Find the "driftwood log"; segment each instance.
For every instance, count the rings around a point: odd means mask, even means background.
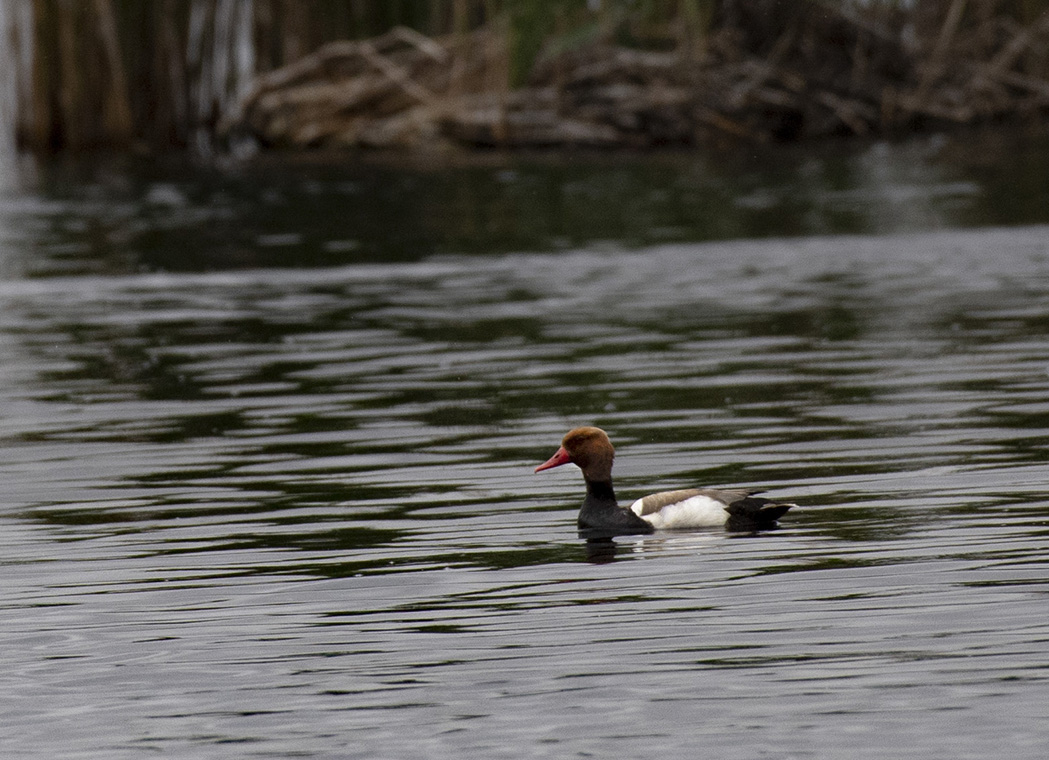
[[[487,29],[451,38],[431,39],[403,27],[373,40],[332,43],[295,63],[261,76],[225,130],[249,133],[266,146],[331,146],[397,148],[451,144],[500,147],[590,146],[603,148],[690,145],[726,135],[752,141],[780,141],[836,135],[880,136],[1013,119],[1046,119],[1049,105],[1049,12],[1026,26],[998,18],[964,26],[960,23],[966,0],[953,0],[945,19],[918,36],[903,11],[863,16],[846,4],[818,4],[819,13],[739,19],[711,34],[701,52],[692,45],[665,52],[639,51],[596,41],[539,60],[526,86],[512,91],[506,88],[507,55],[502,35]]]

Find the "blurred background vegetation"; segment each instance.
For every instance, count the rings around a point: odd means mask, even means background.
[[[734,39],[741,49],[775,63],[786,33],[844,18],[869,41],[892,36],[904,49],[920,55],[929,82],[953,66],[948,51],[960,44],[987,47],[986,61],[1021,66],[1011,85],[1049,102],[1049,50],[1038,51],[1022,33],[1033,25],[1049,32],[1049,0],[574,0],[151,0],[6,0],[0,4],[0,79],[15,107],[6,107],[6,127],[21,146],[40,151],[108,146],[187,146],[210,131],[249,91],[256,76],[296,61],[334,40],[369,38],[401,25],[434,37],[461,35],[484,26],[503,38],[506,57],[499,74],[511,89],[527,81],[538,59],[597,40],[645,50],[683,51],[697,60],[709,55],[708,42],[716,36]],[[864,41],[830,27],[814,38],[792,32],[793,44],[803,46],[815,38],[824,47],[809,55],[810,66],[835,54],[825,46],[836,44],[840,55],[852,55]]]

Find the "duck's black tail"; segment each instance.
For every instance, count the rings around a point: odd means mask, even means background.
[[[796,505],[789,503],[780,503],[761,497],[748,495],[731,503],[727,507],[730,516],[726,527],[731,530],[747,531],[773,527],[779,518]]]

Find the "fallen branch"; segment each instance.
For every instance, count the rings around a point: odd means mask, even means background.
[[[434,94],[415,82],[405,70],[392,62],[376,50],[374,46],[367,42],[362,42],[359,47],[360,55],[390,80],[401,88],[408,94],[420,102],[432,105],[436,100]]]
[[[542,58],[527,86],[513,92],[506,91],[507,41],[493,29],[436,40],[400,28],[369,41],[331,43],[295,63],[261,77],[242,105],[239,126],[269,145],[327,145],[401,147],[437,141],[476,146],[544,146],[636,147],[691,144],[714,135],[759,142],[847,133],[864,136],[898,133],[909,128],[937,128],[1039,113],[1049,118],[1049,74],[1041,54],[1049,45],[1049,12],[1029,26],[1004,35],[1001,21],[975,29],[966,26],[967,0],[953,0],[929,50],[917,49],[903,31],[908,15],[898,11],[874,21],[855,11],[808,15],[787,25],[762,55],[746,46],[746,35],[724,28],[709,41],[706,57],[697,60],[691,47],[659,52],[630,50],[599,40]],[[985,41],[999,39],[997,48]]]

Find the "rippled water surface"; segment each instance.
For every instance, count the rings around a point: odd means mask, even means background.
[[[990,168],[937,162],[923,149],[874,147],[837,161],[806,158],[767,168],[605,157],[590,164],[500,162],[464,168],[335,168],[326,164],[146,173],[124,167],[51,167],[5,191],[0,204],[0,639],[0,753],[19,758],[519,758],[524,757],[1043,758],[1049,750],[1049,234],[1033,174],[1010,207]],[[532,474],[572,425],[600,424],[616,441],[619,495],[693,484],[754,486],[801,505],[768,533],[674,532],[587,544],[574,531],[583,484],[575,467]]]

